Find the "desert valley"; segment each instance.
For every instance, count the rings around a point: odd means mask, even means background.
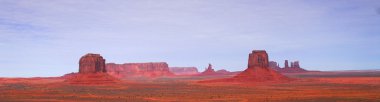
[[[301,67],[299,61],[290,62],[290,67],[287,59],[282,69],[277,62],[270,61],[270,55],[264,50],[253,50],[248,56],[248,64],[246,70],[233,72],[223,69],[219,70],[215,70],[211,64],[203,70],[191,66],[179,67],[173,67],[165,62],[127,63],[119,64],[108,62],[99,54],[94,54],[90,53],[81,57],[79,61],[79,71],[63,75],[59,77],[5,78],[0,78],[0,102],[7,102],[107,102],[111,101],[120,102],[380,102],[380,71],[375,70],[335,71],[310,71]]]

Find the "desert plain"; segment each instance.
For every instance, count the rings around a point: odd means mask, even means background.
[[[380,71],[332,71],[330,72],[316,72],[294,73],[284,74],[294,80],[283,82],[265,82],[244,84],[236,83],[199,83],[200,80],[213,79],[230,77],[233,75],[198,76],[185,76],[152,78],[148,79],[144,78],[124,79],[120,82],[116,84],[104,84],[90,85],[70,84],[65,82],[63,78],[58,77],[44,78],[0,78],[0,101],[3,102],[57,102],[106,102],[110,101],[121,102],[297,102],[380,102]]]

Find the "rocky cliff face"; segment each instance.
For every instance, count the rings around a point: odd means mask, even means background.
[[[257,50],[253,51],[253,52],[249,54],[248,63],[248,68],[261,67],[266,68],[264,67],[269,67],[269,63],[268,56],[266,52],[262,50]]]
[[[148,63],[127,63],[123,64],[107,63],[106,65],[107,73],[108,73],[113,76],[120,77],[126,77],[130,76],[137,77],[153,77],[166,76],[170,76],[174,75],[173,73],[169,71],[169,68],[167,63],[165,62],[150,62]]]
[[[198,69],[195,67],[170,67],[170,69],[169,67],[170,71],[176,75],[192,75],[199,74]]]
[[[95,54],[89,53],[85,55],[80,58],[79,65],[79,72],[80,74],[97,73],[99,72],[104,73],[106,72],[105,63],[105,58],[104,60],[102,56],[99,55],[101,54]]]

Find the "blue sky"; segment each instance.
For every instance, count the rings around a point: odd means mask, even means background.
[[[225,69],[233,71],[244,70],[247,65],[248,53],[255,49],[265,49],[269,54],[271,60],[279,62],[282,67],[285,59],[300,61],[301,67],[311,70],[345,70],[380,69],[380,1],[376,0],[111,0],[37,0],[0,0],[0,77],[58,76],[68,73],[78,71],[78,61],[81,56],[87,53],[100,53],[109,62],[121,63],[130,62],[168,62],[170,66],[196,66],[201,72],[210,63],[217,69]]]

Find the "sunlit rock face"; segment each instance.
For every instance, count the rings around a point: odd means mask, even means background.
[[[103,57],[99,54],[95,54],[89,53],[85,55],[80,58],[79,65],[79,72],[80,74],[97,73],[104,73],[106,72],[105,59],[103,59]]]
[[[262,50],[253,50],[255,51],[251,51],[253,52],[249,54],[248,64],[248,68],[261,67],[269,67],[268,53],[267,55],[266,51]]]

